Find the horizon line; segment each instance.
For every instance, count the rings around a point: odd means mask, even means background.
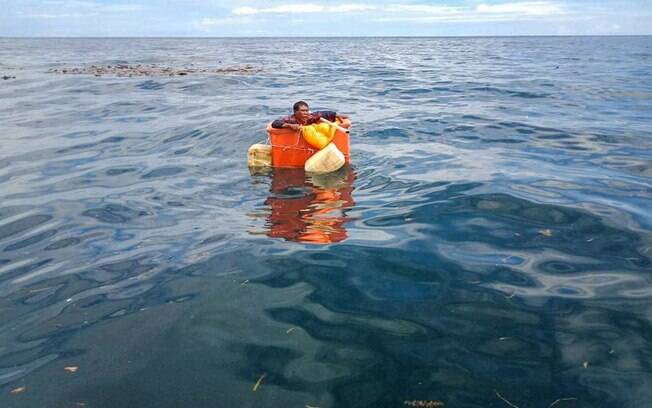
[[[508,38],[531,37],[635,37],[652,37],[652,34],[515,34],[513,35],[366,35],[344,36],[285,36],[266,36],[262,35],[254,36],[132,36],[128,35],[124,36],[6,36],[0,35],[0,39],[132,39],[136,38],[147,39],[242,39],[269,38],[296,39],[319,38],[345,39],[348,38]]]

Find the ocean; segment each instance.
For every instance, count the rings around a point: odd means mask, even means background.
[[[494,38],[398,38],[32,39],[0,38],[0,407],[303,407],[628,408],[651,406],[652,394],[652,37],[498,37]],[[351,117],[351,165],[327,176],[311,176],[298,169],[250,174],[245,158],[249,145],[267,140],[266,124],[288,113],[296,100],[307,100],[312,110],[333,109]],[[93,74],[94,66],[121,70]]]

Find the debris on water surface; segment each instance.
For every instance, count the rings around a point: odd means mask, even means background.
[[[420,408],[427,408],[442,407],[445,405],[443,402],[434,400],[413,400],[409,401],[404,401],[404,404],[408,406]]]
[[[547,237],[551,237],[553,235],[552,230],[548,229],[542,229],[544,230],[539,230],[539,233]]]
[[[260,387],[263,380],[266,376],[266,374],[262,374],[258,379],[251,390],[255,392]]]
[[[184,76],[192,74],[248,74],[262,71],[262,69],[249,64],[243,65],[218,68],[173,67],[166,66],[155,64],[117,64],[115,65],[95,65],[80,67],[49,69],[49,73],[72,75],[91,75],[99,77],[104,76],[131,77],[151,77],[174,76]]]
[[[497,390],[494,390],[495,394],[502,400],[507,404],[513,408],[519,408],[519,407],[513,404],[502,396]]]
[[[25,385],[20,387],[16,388],[10,391],[11,394],[18,394],[24,392],[26,389]]]
[[[551,408],[557,404],[564,401],[573,401],[577,400],[577,398],[571,397],[567,398],[563,398],[555,400],[554,402],[550,404],[548,408]]]

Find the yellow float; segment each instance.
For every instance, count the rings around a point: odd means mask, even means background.
[[[313,147],[320,150],[327,146],[333,139],[337,130],[337,128],[326,123],[319,123],[310,125],[303,126],[302,131],[303,137],[306,142]]]

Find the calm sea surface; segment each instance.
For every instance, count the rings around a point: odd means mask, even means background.
[[[385,407],[430,406],[491,408],[650,407],[652,403],[652,37],[570,37],[560,38],[181,39],[0,39],[0,76],[16,77],[0,81],[0,407],[299,407]],[[352,116],[352,166],[329,176],[312,178],[297,170],[251,176],[245,163],[248,146],[266,139],[265,123],[289,111],[295,100],[306,99],[313,109],[333,109]],[[159,77],[127,77],[56,74],[48,70],[114,64],[152,64],[176,68],[215,68],[252,65],[260,72]]]

